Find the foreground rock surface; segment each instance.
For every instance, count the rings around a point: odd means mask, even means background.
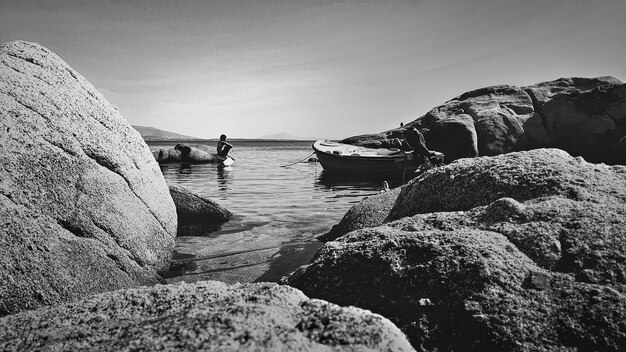
[[[536,351],[577,350],[621,351],[626,349],[626,167],[590,164],[559,150],[542,149],[493,157],[463,160],[429,171],[403,188],[384,225],[354,231],[324,245],[311,262],[285,278],[283,282],[298,288],[310,297],[321,298],[340,305],[350,304],[377,312],[389,318],[405,332],[417,350],[470,350],[477,351],[530,350]]]
[[[193,350],[262,351],[408,351],[413,350],[401,331],[384,317],[353,307],[341,307],[319,300],[309,299],[301,292],[292,288],[275,284],[247,284],[230,286],[215,280],[195,283],[123,290],[98,295],[82,301],[22,313],[0,319],[0,349],[8,351],[31,350],[150,350],[184,351]]]
[[[0,217],[4,223],[0,227],[0,316],[43,305],[72,300],[94,293],[143,284],[153,284],[162,280],[157,273],[166,269],[173,249],[177,223],[175,208],[158,165],[140,136],[94,87],[55,54],[37,44],[22,42],[11,42],[0,46],[0,150],[3,157],[0,173]]]
[[[197,234],[199,229],[201,231],[217,228],[229,219],[233,214],[229,211],[207,197],[192,192],[188,189],[184,187],[175,185],[170,185],[169,190],[176,207],[178,222],[178,235],[181,236],[192,234]]]
[[[612,77],[592,78],[565,78],[524,87],[518,87],[506,85],[487,87],[464,93],[437,107],[406,125],[416,127],[424,134],[429,148],[445,153],[447,162],[466,157],[496,155],[516,151],[549,147],[559,148],[591,161],[615,164],[626,164],[626,84]],[[356,136],[344,139],[343,143],[388,147],[397,145],[397,138],[402,137],[399,128],[377,134]]]

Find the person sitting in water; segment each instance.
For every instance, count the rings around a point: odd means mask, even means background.
[[[403,135],[407,145],[414,151],[416,155],[416,159],[422,163],[426,162],[426,159],[430,161],[433,165],[437,166],[443,163],[444,154],[439,152],[429,150],[426,146],[425,138],[421,132],[413,127],[409,127],[403,131]]]
[[[222,134],[219,141],[218,140],[217,149],[217,155],[226,158],[230,150],[233,146],[225,141],[227,139],[226,135]]]

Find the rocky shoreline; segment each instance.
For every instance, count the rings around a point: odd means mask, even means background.
[[[465,350],[488,351],[513,350],[541,350],[550,351],[566,349],[620,351],[626,343],[626,167],[591,164],[557,149],[539,149],[531,151],[460,160],[444,167],[431,170],[402,187],[394,202],[381,202],[387,205],[386,218],[358,205],[344,220],[348,233],[326,243],[310,263],[283,279],[283,283],[301,289],[305,294],[342,305],[351,304],[385,315],[404,331],[418,350]],[[371,198],[385,198],[384,193]],[[370,214],[372,221],[364,221]]]
[[[487,87],[465,93],[448,101],[405,125],[415,127],[423,133],[429,148],[445,153],[447,162],[467,157],[490,156],[519,151],[541,148],[558,148],[590,161],[611,164],[626,164],[626,129],[624,119],[626,112],[624,101],[626,94],[626,84],[609,76],[593,78],[562,78],[525,87],[519,87],[506,85]],[[367,146],[397,147],[402,130],[398,128],[383,132],[346,138],[341,142]]]
[[[215,281],[159,286],[170,261],[176,235],[184,235],[186,226],[208,226],[223,223],[232,215],[213,201],[165,183],[156,160],[167,161],[171,154],[153,155],[141,137],[89,82],[51,51],[37,44],[17,41],[0,45],[0,147],[6,158],[0,171],[0,215],[3,221],[0,237],[0,350],[51,349],[286,350],[477,351],[525,350],[552,351],[620,351],[626,349],[626,136],[626,85],[613,78],[568,78],[526,87],[496,86],[465,93],[407,124],[421,129],[431,147],[446,153],[451,164],[430,170],[401,187],[368,198],[353,207],[339,224],[319,239],[326,242],[311,261],[277,283],[229,285]],[[347,139],[349,143],[389,147],[397,143],[398,129]]]

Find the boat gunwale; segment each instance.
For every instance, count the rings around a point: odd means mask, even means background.
[[[317,141],[311,145],[315,153],[319,153],[336,158],[348,159],[361,160],[366,159],[370,159],[373,161],[395,161],[393,162],[410,161],[407,157],[408,152],[400,150],[396,152],[392,152],[391,154],[373,155],[364,155],[342,154],[336,154],[316,148],[315,144],[320,141]],[[379,148],[382,149],[390,150],[386,148]],[[371,149],[377,149],[375,148],[368,148]]]

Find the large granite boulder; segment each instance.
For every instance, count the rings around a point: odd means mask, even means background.
[[[432,122],[429,126],[428,130],[423,130],[428,136],[428,149],[444,152],[445,156],[445,161],[448,162],[462,158],[469,157],[474,157],[478,155],[479,145],[479,138],[477,132],[476,124],[470,115],[464,114],[460,114],[452,118],[441,119]],[[493,134],[499,133],[500,135],[504,134],[502,130],[495,130]],[[491,135],[492,133],[487,132],[482,135]],[[492,140],[494,147],[496,142]],[[481,140],[482,144],[486,142]]]
[[[528,123],[527,134],[536,146],[553,146],[566,150],[571,154],[584,156],[587,160],[626,164],[626,84],[612,77],[601,77],[596,79],[576,78],[560,79],[555,81],[541,83],[524,88],[534,102],[536,123]]]
[[[402,189],[389,217],[383,225],[354,231],[324,245],[309,265],[300,268],[281,281],[302,290],[305,294],[341,305],[350,304],[379,313],[389,318],[404,331],[417,350],[463,350],[486,351],[515,350],[587,350],[620,351],[626,348],[626,192],[626,167],[589,164],[555,149],[530,151],[475,159],[473,163],[463,160],[429,171]]]
[[[478,155],[495,155],[527,148],[527,139],[522,126],[533,114],[532,99],[520,88],[509,86],[493,86],[468,92],[433,109],[422,118],[411,123],[424,130],[429,148],[440,151],[445,153],[448,161],[455,160],[462,157],[472,157]],[[454,134],[444,133],[448,130],[440,131],[443,127],[452,123],[464,126],[466,130],[476,131],[470,135],[475,136],[475,140],[460,139]]]
[[[467,210],[474,207],[488,204],[502,197],[510,197],[519,201],[523,201],[545,196],[560,195],[579,200],[597,199],[600,203],[617,207],[626,205],[626,181],[622,172],[623,166],[609,167],[588,163],[581,158],[575,158],[560,149],[538,149],[529,151],[505,154],[494,157],[483,157],[459,160],[449,165],[431,169],[410,182],[404,187],[388,217],[391,220],[420,213],[427,213],[441,211]]]
[[[445,153],[447,162],[465,157],[488,156],[523,150],[548,147],[560,148],[576,156],[582,156],[589,160],[610,163],[626,163],[626,84],[612,77],[592,78],[565,78],[524,87],[503,85],[483,88],[465,93],[446,102],[408,124],[417,128],[424,134],[428,147]],[[402,136],[399,128],[375,134],[345,138],[342,142],[351,144],[386,147],[397,144],[397,139]]]
[[[310,296],[325,299],[338,304],[349,304],[368,309],[388,317],[405,332],[417,350],[506,351],[548,351],[563,350],[622,351],[626,346],[626,336],[623,324],[626,317],[626,293],[621,286],[580,283],[568,275],[542,269],[517,249],[503,235],[493,232],[450,227],[446,230],[411,229],[409,224],[395,223],[391,225],[355,231],[324,246],[310,266],[301,269],[288,278],[288,284],[298,288]]]
[[[323,241],[333,240],[353,230],[380,225],[386,221],[400,218],[404,216],[439,211],[466,210],[479,205],[484,205],[507,194],[522,200],[530,199],[545,191],[545,195],[558,194],[584,194],[589,184],[576,181],[571,177],[562,178],[563,174],[579,174],[576,179],[583,179],[596,185],[607,184],[609,194],[614,187],[611,175],[608,179],[599,179],[605,175],[596,172],[581,158],[574,159],[562,150],[554,149],[541,149],[530,152],[513,153],[496,158],[480,158],[460,160],[442,168],[433,168],[402,187],[406,189],[399,198],[401,188],[395,189],[393,194],[381,194],[366,199],[352,207],[344,216],[341,221],[326,234],[318,238]],[[518,176],[519,181],[511,182],[510,178],[523,173],[523,179]],[[558,168],[548,171],[548,166],[558,162]],[[569,179],[571,184],[564,183]]]
[[[267,283],[260,284],[228,285],[214,280],[196,283],[123,290],[102,294],[74,303],[20,313],[0,319],[0,348],[4,351],[39,350],[103,350],[107,351],[140,350],[188,351],[192,350],[223,351],[413,351],[405,336],[385,317],[354,307],[342,307],[319,300],[309,299],[301,292],[289,287]]]
[[[182,186],[174,185],[170,185],[169,190],[176,207],[178,222],[178,236],[191,235],[213,231],[225,222],[227,222],[233,214],[228,210],[209,198],[195,193]]]
[[[203,145],[194,145],[178,144],[174,147],[168,149],[162,148],[152,151],[153,156],[159,163],[182,162],[193,163],[197,164],[217,162],[219,161],[215,154],[211,152],[207,146]]]
[[[0,46],[0,153],[3,157],[0,173],[0,217],[4,223],[0,227],[0,316],[43,305],[76,299],[94,293],[143,284],[154,284],[161,280],[158,273],[166,269],[173,249],[177,223],[175,207],[158,165],[141,137],[95,88],[54,53],[34,43],[10,42]]]

